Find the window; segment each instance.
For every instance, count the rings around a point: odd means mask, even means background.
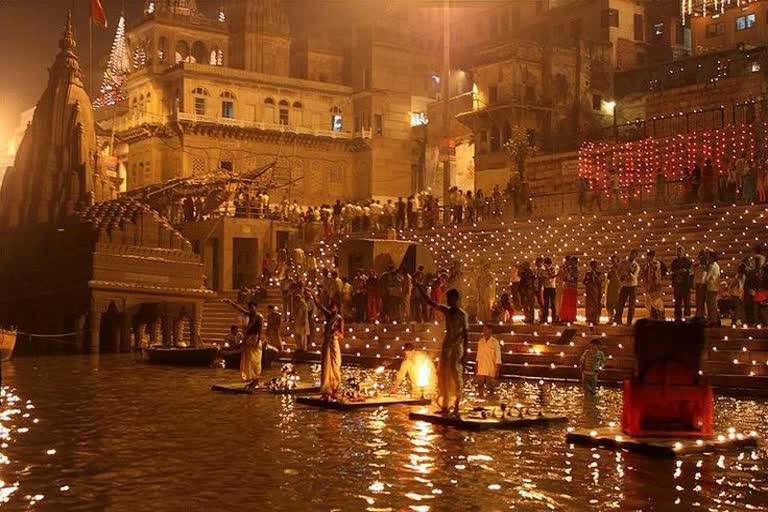
[[[340,108],[335,106],[331,108],[331,130],[335,132],[341,132],[343,129],[343,122],[342,113]]]
[[[270,105],[274,105],[274,99],[270,98],[266,98],[264,101],[265,104]]]
[[[200,87],[198,87],[192,90],[192,94],[205,96],[209,96],[209,93],[207,89]]]
[[[168,42],[166,38],[161,36],[158,42],[158,61],[162,63],[166,62],[166,58],[168,50]]]
[[[570,26],[570,35],[572,40],[577,40],[581,37],[582,29],[582,19],[576,19],[571,21]]]
[[[279,103],[279,124],[284,125],[289,125],[289,103],[285,100],[281,100]]]
[[[480,131],[479,134],[478,149],[480,154],[485,154],[487,151],[487,132],[485,131]]]
[[[491,86],[489,86],[488,91],[488,101],[489,105],[492,105],[498,102],[498,87],[495,85]]]
[[[644,22],[642,14],[634,14],[634,39],[637,41],[644,41]]]
[[[204,116],[206,113],[206,102],[205,98],[201,97],[194,97],[194,113],[197,115]]]
[[[222,117],[232,119],[234,118],[234,106],[233,102],[225,99],[222,103]]]
[[[511,127],[509,123],[505,123],[502,130],[502,135],[501,142],[502,140],[502,145],[504,144],[511,139],[512,135]]]
[[[658,37],[663,35],[664,33],[664,23],[662,22],[663,23],[658,23],[654,24],[653,28],[653,32],[654,36]]]
[[[303,106],[299,101],[293,103],[293,108],[296,109],[302,109],[303,107]]]
[[[526,86],[525,84],[525,101],[528,102],[536,102],[535,86],[531,84],[527,84]]]
[[[718,23],[712,23],[707,25],[705,31],[706,38],[711,38],[723,35],[725,31],[725,27],[723,21]]]
[[[500,136],[500,130],[494,126],[490,131],[490,152],[496,152],[500,151],[501,147]]]
[[[601,95],[595,94],[593,94],[592,99],[592,106],[593,110],[601,110],[602,100],[602,99]]]
[[[374,114],[374,134],[379,136],[383,134],[383,116],[380,114]]]
[[[510,29],[509,16],[509,12],[503,10],[500,14],[500,29],[503,34],[506,34]]]
[[[752,14],[748,14],[744,16],[741,16],[736,19],[736,30],[740,31],[752,28],[756,25],[756,16],[753,12]]]
[[[221,161],[220,164],[220,168],[229,171],[229,172],[233,172],[233,162],[231,161]]]
[[[615,27],[619,27],[619,13],[617,9],[604,9],[602,13],[601,23],[603,28]]]

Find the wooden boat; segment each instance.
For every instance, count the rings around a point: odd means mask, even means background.
[[[231,350],[221,351],[220,356],[225,360],[225,368],[239,370],[240,366],[241,349],[229,349]],[[267,369],[271,367],[273,361],[279,358],[279,352],[273,348],[269,350],[264,350],[262,357],[262,368]]]
[[[15,346],[16,342],[17,332],[14,330],[10,330],[0,329],[0,359],[3,361],[7,361],[11,359]]]
[[[146,353],[150,362],[154,364],[206,367],[211,366],[218,354],[218,348],[208,346],[196,347],[173,347],[155,346],[146,349]]]

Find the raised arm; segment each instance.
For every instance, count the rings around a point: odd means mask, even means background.
[[[449,308],[445,305],[435,302],[424,290],[423,285],[419,285],[417,288],[422,297],[427,304],[432,307],[442,312],[446,312]]]
[[[330,310],[325,307],[317,298],[315,295],[312,295],[312,299],[320,311],[327,317],[331,315],[332,314]]]

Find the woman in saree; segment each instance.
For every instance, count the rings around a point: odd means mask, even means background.
[[[242,345],[240,361],[240,369],[241,377],[248,387],[253,387],[258,386],[258,380],[262,372],[262,351],[264,343],[262,339],[263,317],[257,310],[257,303],[254,301],[249,302],[247,311],[243,310],[248,316],[247,323],[244,334],[244,341]]]
[[[320,391],[323,400],[331,401],[339,398],[342,379],[341,372],[341,366],[342,362],[340,348],[340,341],[343,337],[344,329],[344,320],[340,313],[339,304],[331,300],[327,308],[314,296],[312,296],[317,307],[323,314],[325,318],[325,323],[321,356],[321,384]]]

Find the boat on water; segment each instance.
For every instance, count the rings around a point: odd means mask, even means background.
[[[241,348],[235,348],[237,349],[221,350],[220,353],[220,357],[225,361],[225,368],[230,369],[240,369]],[[266,369],[271,367],[272,362],[280,358],[279,350],[275,347],[269,345],[263,350],[262,357],[262,368]]]
[[[17,332],[14,330],[0,329],[0,360],[7,361],[11,359],[16,344]]]
[[[189,347],[179,347],[153,346],[145,349],[149,362],[156,364],[183,366],[190,366],[207,367],[212,365],[218,354],[218,348],[211,346]]]

